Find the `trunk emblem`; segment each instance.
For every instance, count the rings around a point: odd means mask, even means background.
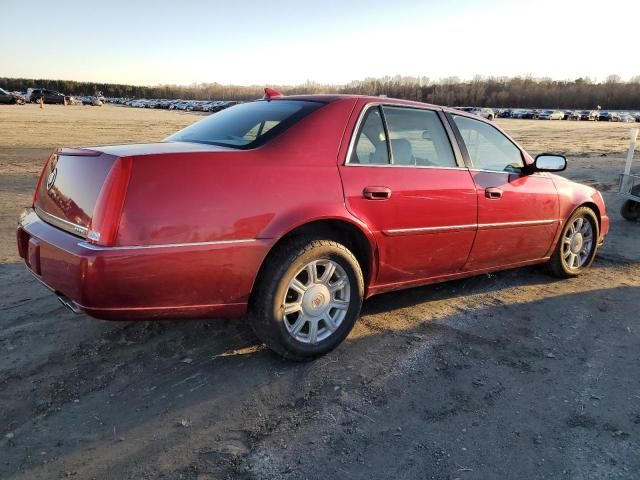
[[[47,190],[51,190],[55,182],[57,175],[57,168],[54,168],[48,176],[46,186]]]

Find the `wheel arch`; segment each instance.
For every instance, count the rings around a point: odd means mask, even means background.
[[[585,207],[589,208],[594,211],[595,214],[598,222],[598,229],[600,232],[602,221],[600,209],[596,203],[590,201],[586,201],[576,207],[571,214],[571,215],[579,208]]]
[[[268,261],[274,253],[291,239],[302,236],[309,236],[310,238],[335,240],[343,244],[350,249],[358,261],[363,272],[365,291],[365,298],[372,280],[377,273],[377,244],[372,234],[365,226],[361,225],[350,219],[338,217],[312,219],[294,226],[277,238],[263,259],[255,278],[250,296],[250,301],[254,294],[255,289]]]

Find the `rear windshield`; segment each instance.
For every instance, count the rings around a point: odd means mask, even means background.
[[[293,100],[276,100],[270,101],[262,100],[238,105],[219,112],[193,124],[165,139],[165,141],[176,141],[202,143],[242,149],[254,148],[264,143],[282,132],[306,116],[323,106],[324,102]]]

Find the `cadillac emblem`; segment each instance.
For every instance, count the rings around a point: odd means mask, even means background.
[[[57,168],[54,168],[48,176],[46,186],[47,190],[51,190],[55,182],[57,175]]]

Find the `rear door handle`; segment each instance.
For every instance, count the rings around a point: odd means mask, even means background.
[[[363,193],[363,198],[371,200],[386,200],[390,198],[392,192],[390,188],[386,187],[369,186],[364,188]]]
[[[503,192],[501,189],[497,188],[490,187],[485,189],[485,197],[489,199],[498,199],[502,198]]]

